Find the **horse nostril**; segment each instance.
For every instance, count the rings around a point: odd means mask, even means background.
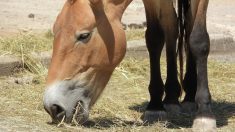
[[[52,117],[58,121],[60,121],[64,118],[65,114],[65,110],[60,106],[56,104],[53,104],[51,107],[51,111]]]

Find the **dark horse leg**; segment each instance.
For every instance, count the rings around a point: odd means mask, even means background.
[[[189,102],[193,102],[195,101],[198,108],[196,117],[193,123],[193,129],[196,131],[216,131],[216,121],[214,116],[211,110],[211,97],[208,86],[207,64],[207,60],[209,52],[209,37],[206,26],[206,15],[208,3],[208,0],[191,0],[191,7],[188,12],[189,14],[187,15],[191,26],[191,31],[190,35],[188,34],[189,38],[189,42],[188,47],[189,51],[188,53],[187,70],[185,78],[184,83],[186,94],[184,101],[184,103]],[[192,98],[195,97],[195,100]]]
[[[165,118],[166,116],[165,108],[170,111],[179,111],[180,108],[178,99],[180,95],[180,86],[177,77],[176,49],[176,42],[178,34],[178,30],[177,17],[172,2],[160,0],[152,0],[148,1],[143,1],[145,5],[147,21],[146,42],[150,57],[150,61],[151,75],[149,89],[150,97],[150,101],[144,115],[145,119],[150,122],[160,120]],[[164,85],[161,77],[160,66],[160,60],[161,52],[163,48],[164,42],[166,42],[167,56],[167,75],[166,88],[165,93],[166,91],[166,96],[164,100],[165,107],[164,109],[162,99],[164,91]]]
[[[190,5],[188,0],[185,0],[183,4],[184,12],[185,17],[186,15],[185,26],[185,32],[186,54],[187,58],[186,63],[186,73],[183,82],[183,86],[185,93],[185,97],[181,105],[184,112],[190,113],[196,111],[196,107],[195,98],[197,87],[197,75],[196,66],[196,62],[189,44],[190,36],[194,23],[195,16],[196,14],[193,15],[192,12],[192,5],[195,7],[197,7],[199,1],[196,1]],[[197,11],[193,11],[195,12]]]
[[[160,58],[164,43],[164,33],[162,28],[160,25],[159,21],[156,17],[155,7],[153,7],[153,3],[149,2],[143,1],[145,5],[147,22],[146,38],[146,42],[149,53],[150,61],[150,80],[149,89],[150,97],[150,101],[148,105],[144,114],[144,121],[150,122],[151,123],[155,121],[161,120],[165,120],[166,116],[166,114],[165,110],[163,106],[162,99],[164,91],[164,85],[161,77],[160,64]]]
[[[165,37],[166,46],[167,64],[167,77],[165,85],[165,93],[164,106],[167,111],[167,112],[174,113],[179,113],[181,109],[179,104],[179,100],[178,99],[181,93],[181,87],[178,80],[177,74],[176,47],[176,43],[178,36],[178,27],[177,16],[175,10],[173,6],[173,2],[165,1],[166,0],[162,1],[161,2],[161,14],[162,18],[160,20],[162,26],[164,31]]]

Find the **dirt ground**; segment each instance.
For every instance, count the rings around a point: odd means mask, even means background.
[[[7,36],[10,34],[18,34],[24,32],[44,32],[52,28],[54,22],[56,17],[60,11],[65,1],[66,0],[38,0],[34,1],[30,0],[0,0],[0,36]],[[211,39],[217,40],[210,43],[214,44],[211,46],[213,53],[215,53],[213,57],[219,58],[222,60],[229,60],[235,61],[234,53],[235,47],[235,0],[210,0],[207,17],[207,23],[208,31],[210,35]],[[128,7],[123,16],[122,22],[126,24],[131,24],[133,23],[140,24],[146,21],[145,16],[145,11],[141,0],[134,0]],[[223,56],[221,57],[221,53]]]
[[[63,126],[57,127],[56,125],[50,124],[50,117],[43,108],[42,100],[43,92],[45,88],[45,80],[29,73],[24,73],[10,77],[0,77],[0,132],[21,131],[47,131],[49,132],[54,131],[61,132],[74,131],[91,132],[95,131],[120,132],[120,131],[127,132],[145,131],[148,132],[170,132],[174,131],[179,132],[189,132],[194,116],[194,114],[169,115],[168,122],[160,123],[149,125],[144,124],[140,119],[145,109],[149,99],[148,89],[149,77],[149,62],[148,58],[143,57],[143,53],[141,54],[129,54],[115,71],[104,92],[99,100],[91,110],[89,120],[86,124],[77,127],[73,126]],[[219,62],[210,60],[208,65],[209,81],[209,85],[212,95],[213,102],[212,105],[212,109],[217,119],[218,132],[232,132],[235,128],[235,99],[234,94],[235,82],[235,63]],[[165,58],[163,57],[161,61],[163,79],[165,80],[166,76],[166,67]]]
[[[88,131],[99,131],[103,130],[108,131],[190,131],[189,127],[192,125],[192,117],[179,117],[180,121],[174,118],[171,125],[166,127],[161,125],[149,126],[144,126],[139,123],[139,118],[143,112],[149,98],[147,90],[149,68],[148,64],[146,48],[145,50],[134,52],[129,50],[127,57],[139,55],[144,57],[134,60],[126,58],[128,62],[133,61],[141,65],[144,70],[139,73],[135,74],[130,73],[128,80],[120,70],[116,70],[112,79],[106,89],[107,89],[92,111],[91,118],[93,125],[89,125],[81,128],[58,128],[47,123],[51,120],[44,110],[42,104],[42,94],[44,90],[44,82],[35,82],[31,80],[19,84],[16,80],[25,76],[32,76],[27,74],[10,77],[0,77],[0,131]],[[57,15],[63,5],[64,0],[0,0],[0,36],[7,36],[13,34],[17,34],[21,32],[38,32],[50,30]],[[234,90],[235,86],[234,81],[235,77],[234,68],[235,56],[233,48],[228,52],[225,50],[219,50],[212,53],[213,60],[209,62],[209,71],[210,85],[213,97],[213,109],[216,114],[219,131],[225,131],[232,132],[235,128],[235,113]],[[208,12],[208,31],[212,37],[229,38],[229,44],[226,39],[221,42],[214,43],[218,49],[222,49],[228,45],[234,48],[235,34],[235,0],[210,0]],[[127,24],[134,23],[141,23],[145,21],[144,9],[141,0],[135,0],[128,8],[123,17],[123,22]],[[131,68],[123,64],[124,70],[128,70],[136,71],[135,67]],[[116,79],[120,76],[122,76],[121,80]],[[133,97],[130,100],[126,95]],[[123,93],[123,89],[127,89]],[[117,90],[117,93],[112,92]]]
[[[57,15],[61,9],[63,5],[65,0],[34,0],[36,1],[28,0],[0,0],[0,35],[7,35],[10,33],[16,33],[29,31],[33,32],[37,31],[41,31],[51,29]],[[215,35],[219,34],[221,36],[231,36],[235,39],[235,22],[234,24],[235,16],[235,0],[210,0],[208,11],[208,29],[210,34]],[[145,21],[145,13],[143,5],[141,0],[134,0],[129,6],[124,15],[122,21],[127,24],[134,23],[141,23]]]

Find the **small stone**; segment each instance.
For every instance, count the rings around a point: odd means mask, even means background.
[[[31,13],[28,15],[28,18],[35,18],[35,14]]]

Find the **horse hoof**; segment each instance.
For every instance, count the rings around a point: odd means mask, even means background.
[[[195,113],[197,109],[197,107],[196,103],[192,102],[184,102],[181,104],[182,112],[187,113]]]
[[[193,124],[193,132],[216,132],[216,122],[215,118],[205,117],[196,117],[198,118],[194,119]]]
[[[143,116],[143,121],[146,123],[150,123],[150,124],[160,121],[166,121],[167,117],[167,113],[164,111],[145,111],[144,115]]]
[[[178,114],[181,113],[181,107],[179,105],[175,104],[164,104],[164,107],[168,113],[174,114]]]

